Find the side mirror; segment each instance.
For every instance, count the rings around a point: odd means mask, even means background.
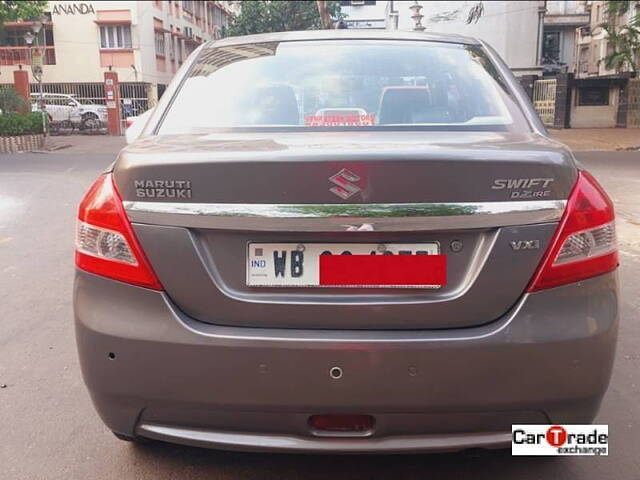
[[[75,107],[76,105],[76,103],[74,102],[68,102],[68,106]]]

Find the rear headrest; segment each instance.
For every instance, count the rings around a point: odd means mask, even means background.
[[[258,88],[251,93],[251,103],[254,105],[249,105],[251,124],[257,124],[280,125],[299,125],[299,117],[298,106],[294,91],[289,85],[277,85],[266,87]]]
[[[379,111],[379,124],[408,124],[413,123],[414,116],[427,113],[431,105],[431,94],[428,87],[408,87],[400,86],[398,87],[385,87],[382,93]]]

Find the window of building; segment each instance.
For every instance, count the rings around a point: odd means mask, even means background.
[[[171,61],[175,61],[176,54],[175,53],[175,39],[173,35],[169,35],[169,49],[168,54]],[[172,33],[173,31],[173,25],[170,25],[169,29]]]
[[[545,32],[543,42],[543,59],[542,57],[543,64],[555,64],[560,62],[560,43],[561,37],[560,32],[556,31],[554,32]]]
[[[132,48],[131,35],[131,25],[100,25],[101,45],[101,49],[128,49]]]
[[[225,26],[226,26],[227,22],[226,21],[226,12],[225,12],[220,8],[218,6],[214,6],[213,9],[213,25],[221,28]]]
[[[26,42],[24,38],[27,33],[32,33],[31,27],[20,27],[6,26],[0,30],[0,46],[26,46]],[[52,27],[48,25],[41,29],[36,40],[34,39],[34,46],[37,44],[41,46],[43,45],[50,46],[54,46]]]
[[[2,44],[4,46],[25,46],[26,44],[24,37],[27,32],[31,32],[31,28],[5,28],[4,34],[4,38]]]
[[[202,2],[198,2],[194,4],[193,9],[194,7],[194,12],[196,19],[202,19],[203,15],[203,4]]]
[[[613,43],[609,42],[610,41],[605,40],[606,48],[606,57],[610,57],[611,56],[615,53],[615,49]]]
[[[581,47],[579,54],[579,72],[583,73],[587,73],[588,72],[589,60],[589,47],[585,46],[586,47]]]
[[[155,49],[156,55],[165,56],[165,37],[164,32],[159,31],[155,31]]]
[[[340,3],[341,6],[363,6],[367,5],[367,6],[376,4],[376,0],[341,0]]]
[[[596,106],[609,105],[609,86],[587,86],[587,87],[578,87],[578,106]]]
[[[193,13],[194,9],[194,1],[192,0],[182,0],[182,9],[187,12],[192,13]]]

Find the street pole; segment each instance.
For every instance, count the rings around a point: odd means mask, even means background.
[[[43,67],[43,58],[44,52],[40,50],[38,36],[44,24],[40,21],[35,21],[32,26],[32,30],[36,34],[34,35],[29,32],[24,37],[29,47],[29,53],[32,73],[34,77],[38,82],[39,98],[39,108],[41,112],[42,124],[42,131],[45,136],[47,133],[47,128],[45,116],[46,110],[44,106],[42,81]],[[33,48],[33,42],[35,39],[35,45],[38,50],[38,65],[34,65]]]
[[[40,69],[41,69],[37,78],[39,87],[40,106],[42,122],[42,130],[44,135],[47,136],[47,126],[45,118],[45,112],[43,96],[42,77],[43,70],[41,66]],[[44,52],[41,52],[41,59],[43,59]],[[36,45],[37,43],[37,37],[36,39]]]
[[[47,132],[45,116],[45,112],[43,96],[42,77],[43,73],[44,55],[45,51],[41,51],[39,56],[40,60],[37,71],[38,72],[37,79],[39,87],[40,108],[41,112],[42,124],[42,130],[44,135],[46,136]],[[32,28],[34,29],[36,34],[35,37],[36,47],[39,48],[39,33],[42,28],[42,23],[36,22]]]

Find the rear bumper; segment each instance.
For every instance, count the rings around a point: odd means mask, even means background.
[[[114,431],[192,445],[245,450],[340,452],[393,452],[457,450],[474,447],[494,448],[509,445],[511,423],[585,423],[593,420],[609,381],[615,350],[618,319],[617,279],[615,272],[586,281],[525,296],[506,316],[489,324],[473,328],[421,331],[358,331],[271,329],[226,327],[197,322],[181,313],[164,294],[77,272],[74,293],[77,344],[84,378],[100,417]],[[310,415],[324,413],[357,413],[375,415],[377,425],[371,435],[359,438],[330,438],[314,436],[306,422]],[[328,371],[336,365],[345,372],[340,380],[331,378]]]

